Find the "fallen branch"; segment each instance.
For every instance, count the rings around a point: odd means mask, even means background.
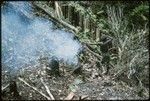
[[[76,33],[78,33],[78,29],[71,25],[67,23],[61,19],[59,19],[55,17],[54,16],[49,9],[50,9],[50,7],[42,5],[38,3],[33,3],[34,6],[35,4],[35,6],[43,11],[48,15],[49,15],[49,16],[53,21],[66,27],[72,30]]]
[[[55,100],[54,96],[53,96],[48,87],[44,82],[42,78],[40,78],[41,81],[45,88],[47,92],[51,98],[51,100]]]
[[[26,82],[26,81],[19,77],[18,79],[28,86],[32,88],[32,89],[36,91],[49,100],[51,100],[51,98],[46,95],[38,90],[38,89],[32,86]]]

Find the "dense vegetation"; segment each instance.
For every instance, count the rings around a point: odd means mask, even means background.
[[[111,74],[115,75],[115,77],[119,77],[123,76],[124,78],[126,77],[132,81],[138,81],[134,84],[140,84],[139,86],[145,87],[149,85],[148,78],[149,80],[148,69],[149,65],[148,64],[148,60],[149,56],[148,51],[149,44],[148,40],[149,30],[149,5],[148,1],[135,1],[131,2],[115,1],[116,2],[110,1],[105,2],[103,1],[73,1],[67,2],[52,2],[44,3],[55,9],[55,14],[56,18],[61,19],[69,23],[77,28],[78,28],[78,32],[76,34],[81,42],[97,43],[102,40],[100,40],[101,35],[104,34],[111,36],[113,39],[113,46],[116,50],[115,54],[112,53],[111,58],[111,62],[113,66],[111,72]],[[97,44],[90,47],[93,48],[94,52],[98,54],[101,54],[100,48]],[[134,83],[129,82],[133,85]]]

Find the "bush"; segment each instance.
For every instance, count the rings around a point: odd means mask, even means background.
[[[148,30],[149,30],[146,25],[142,28],[138,29],[135,29],[133,24],[132,30],[130,30],[128,25],[128,21],[123,14],[123,7],[119,6],[117,7],[111,6],[107,6],[108,16],[108,22],[110,30],[113,34],[111,35],[115,40],[114,46],[117,47],[118,50],[117,63],[113,63],[114,66],[113,71],[115,72],[115,76],[125,75],[130,79],[134,81],[136,80],[140,83],[149,84],[148,77],[147,78],[148,72],[148,68],[147,70],[149,56],[148,52],[147,41],[149,39],[146,39],[149,33]]]

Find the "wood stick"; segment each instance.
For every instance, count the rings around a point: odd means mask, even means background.
[[[32,89],[36,91],[49,100],[50,100],[52,99],[40,91],[36,88],[27,83],[26,81],[19,77],[18,79],[28,86],[32,88]]]
[[[51,100],[55,100],[54,96],[53,96],[48,87],[44,82],[42,78],[40,78],[41,81],[45,88],[47,92],[51,98]]]

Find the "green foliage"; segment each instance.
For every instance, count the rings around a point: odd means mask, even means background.
[[[142,4],[137,7],[135,7],[135,10],[134,8],[131,14],[132,16],[137,15],[139,15],[149,13],[149,6],[147,5]]]
[[[133,9],[129,16],[131,23],[133,23],[133,24],[137,26],[135,27],[141,27],[145,25],[145,23],[149,23],[149,4],[145,3],[143,3]]]

